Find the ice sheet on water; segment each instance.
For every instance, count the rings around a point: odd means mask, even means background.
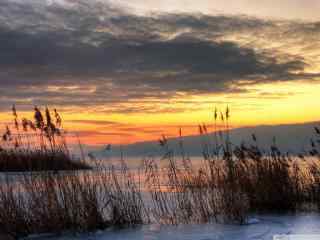
[[[41,239],[52,240],[120,240],[272,240],[274,235],[279,234],[320,234],[320,215],[312,214],[306,215],[273,215],[255,216],[250,219],[249,224],[240,226],[238,225],[216,224],[207,224],[171,226],[163,226],[156,224],[129,229],[100,231],[94,234],[86,234],[75,236],[45,237],[41,237]]]

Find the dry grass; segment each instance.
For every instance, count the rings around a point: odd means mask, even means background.
[[[0,185],[0,231],[15,237],[19,237],[26,236],[30,234],[51,233],[61,233],[66,231],[77,232],[84,232],[93,231],[110,227],[118,227],[138,225],[148,221],[148,215],[143,203],[140,190],[130,177],[124,165],[120,173],[116,172],[113,168],[109,169],[98,169],[94,172],[78,172],[74,171],[62,173],[43,172],[33,173],[27,173],[11,181],[7,180]]]
[[[218,117],[224,127],[223,131],[214,131],[213,139],[209,138],[207,127],[203,125],[199,126],[199,131],[202,136],[203,160],[200,165],[195,165],[188,155],[184,147],[182,134],[180,129],[180,158],[170,147],[169,140],[163,136],[159,142],[165,153],[161,160],[161,166],[154,158],[144,159],[142,182],[138,181],[134,174],[121,158],[120,170],[111,165],[107,168],[98,161],[92,171],[44,172],[29,172],[11,180],[7,174],[0,187],[0,231],[19,237],[34,233],[44,233],[48,232],[59,233],[66,231],[81,232],[117,226],[131,226],[147,223],[151,220],[163,224],[222,222],[245,224],[250,213],[310,211],[320,211],[320,156],[318,151],[320,135],[319,129],[315,129],[315,139],[311,141],[310,151],[298,157],[293,157],[286,153],[282,153],[274,141],[266,152],[258,147],[256,135],[252,135],[252,144],[232,145],[229,133],[229,123],[230,113],[228,108],[223,114],[215,110],[214,125],[217,126]],[[31,152],[39,162],[43,152],[48,153],[43,158],[48,159],[49,153],[58,156],[66,153],[65,143],[59,144],[55,135],[55,141],[42,141],[40,150]],[[23,165],[29,159],[20,157],[12,161]],[[21,150],[17,148],[13,152],[16,157]],[[145,197],[142,193],[142,186],[146,190]],[[1,153],[9,154],[10,149]],[[22,168],[29,168],[28,164]],[[62,156],[63,160],[68,156]]]
[[[151,159],[145,161],[145,169],[148,188],[151,194],[153,203],[153,213],[159,222],[174,224],[185,223],[200,223],[212,221],[246,223],[249,214],[255,212],[294,212],[302,209],[310,211],[314,210],[315,205],[319,208],[320,192],[320,156],[317,149],[320,142],[320,129],[315,129],[316,139],[312,141],[310,153],[293,157],[286,153],[282,153],[278,148],[275,141],[271,144],[270,149],[266,151],[259,149],[256,136],[252,135],[253,144],[243,144],[236,146],[232,145],[229,133],[229,123],[230,113],[228,107],[224,114],[215,110],[215,127],[219,117],[224,127],[223,131],[214,130],[214,139],[210,139],[205,125],[199,126],[199,131],[203,138],[202,144],[204,160],[200,166],[194,166],[184,150],[182,137],[180,143],[180,160],[175,156],[174,151],[169,147],[168,140],[164,137],[159,141],[165,152],[162,161],[168,162],[165,169],[161,169],[157,163]],[[309,205],[308,210],[304,207]]]
[[[123,161],[120,170],[116,170],[113,166],[105,167],[96,160],[94,169],[80,161],[74,161],[71,157],[65,138],[65,133],[62,128],[62,121],[58,112],[54,110],[55,123],[54,124],[48,108],[45,109],[45,118],[36,106],[34,112],[34,121],[23,118],[20,122],[14,105],[12,109],[14,120],[14,128],[11,129],[7,126],[2,138],[2,143],[0,149],[0,171],[4,171],[0,186],[0,232],[11,235],[16,238],[31,234],[48,233],[60,233],[65,231],[78,232],[84,232],[113,227],[131,226],[148,222],[149,217],[141,196],[141,191]],[[23,173],[13,175],[8,174],[12,171],[18,171]],[[81,146],[79,146],[82,159],[85,158]],[[92,171],[79,171],[90,169]]]
[[[74,169],[87,169],[91,168],[83,162],[84,158],[86,157],[82,156],[82,162],[72,158],[66,141],[66,134],[62,127],[62,120],[56,109],[54,109],[54,121],[48,108],[45,109],[45,118],[39,108],[35,107],[34,112],[34,121],[24,118],[20,118],[16,110],[15,106],[12,107],[13,122],[12,127],[6,126],[5,132],[2,136],[2,141],[0,144],[0,172],[25,171],[71,170]]]
[[[4,150],[0,151],[0,172],[10,172],[33,171],[47,171],[54,170],[52,171],[79,169],[77,170],[91,169],[88,165],[80,161],[74,160],[68,155],[64,152],[59,150],[51,151],[46,151],[32,150],[32,151],[16,149],[17,150]]]

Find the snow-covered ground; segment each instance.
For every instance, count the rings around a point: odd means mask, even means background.
[[[149,225],[128,229],[111,229],[90,234],[86,234],[74,236],[70,235],[54,236],[39,236],[29,237],[29,239],[36,238],[36,239],[57,240],[103,240],[107,239],[116,240],[273,240],[273,236],[279,234],[301,234],[312,235],[319,234],[319,240],[320,238],[320,215],[314,214],[301,214],[297,215],[272,215],[256,216],[251,218],[250,224],[242,226],[236,225],[209,224],[197,225],[162,226],[158,225]]]

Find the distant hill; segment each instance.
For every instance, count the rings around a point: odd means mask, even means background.
[[[287,151],[294,154],[299,153],[306,149],[310,149],[310,139],[315,137],[315,133],[314,126],[320,126],[320,122],[310,122],[312,123],[280,125],[264,125],[253,127],[247,127],[234,129],[230,131],[230,138],[233,144],[240,144],[241,142],[252,143],[252,134],[256,134],[258,145],[263,149],[268,149],[275,136],[277,145],[282,151]],[[161,148],[158,141],[149,141],[147,142],[140,142],[128,145],[122,146],[124,155],[130,157],[138,156],[157,155],[161,155]],[[184,148],[190,156],[200,156],[202,151],[201,144],[204,139],[208,139],[213,142],[214,134],[212,133],[202,137],[198,135],[194,136],[187,136],[183,137]],[[112,150],[107,152],[106,150],[97,151],[96,154],[102,157],[104,154],[119,155],[120,146],[112,146]],[[171,148],[178,152],[179,150],[179,138],[170,138],[168,141]]]

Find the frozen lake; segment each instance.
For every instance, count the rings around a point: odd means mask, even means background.
[[[192,225],[167,226],[155,225],[149,225],[128,229],[107,230],[94,233],[74,236],[69,235],[57,236],[36,236],[31,238],[41,239],[70,240],[101,240],[105,239],[120,240],[272,240],[274,235],[283,234],[300,234],[313,235],[319,234],[319,238],[315,238],[320,240],[320,216],[315,214],[301,214],[297,215],[270,215],[256,216],[251,218],[251,223],[243,226],[235,225],[212,224]]]

